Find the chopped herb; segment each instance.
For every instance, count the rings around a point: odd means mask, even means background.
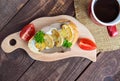
[[[35,34],[34,38],[37,43],[41,43],[44,42],[44,37],[45,33],[44,32],[40,30],[41,31],[39,31]]]
[[[72,43],[65,39],[62,46],[68,48],[70,48],[72,45]]]

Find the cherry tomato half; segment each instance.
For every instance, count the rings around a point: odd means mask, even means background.
[[[97,47],[95,43],[91,40],[87,38],[81,38],[80,40],[79,38],[78,44],[81,49],[86,50],[90,50],[88,51],[96,49]]]
[[[20,34],[20,38],[26,41],[29,41],[35,33],[35,28],[33,24],[29,24],[27,25],[21,30]]]

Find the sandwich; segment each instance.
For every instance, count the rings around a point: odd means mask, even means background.
[[[77,41],[78,39],[79,34],[78,30],[76,26],[72,21],[68,20],[60,20],[56,22],[52,24],[51,24],[48,26],[43,27],[39,30],[38,31],[28,42],[28,46],[31,51],[35,53],[40,54],[41,52],[46,53],[52,53],[59,52],[63,52],[63,53],[71,50],[71,49]]]

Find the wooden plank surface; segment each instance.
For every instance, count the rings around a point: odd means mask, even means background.
[[[120,81],[119,74],[120,76],[120,62],[119,64],[120,56],[120,50],[115,51],[111,52],[107,52],[103,53],[100,54],[96,63],[92,63],[92,62],[86,59],[82,58],[70,58],[58,61],[52,62],[48,62],[36,61],[30,58],[25,51],[21,49],[17,49],[17,50],[9,54],[4,53],[0,47],[0,81]],[[8,35],[12,33],[16,32],[22,29],[22,27],[30,22],[34,19],[45,16],[52,16],[56,15],[65,14],[73,16],[75,16],[73,0],[67,1],[69,0],[31,0],[21,9],[20,10],[15,16],[15,14],[11,15],[14,16],[9,22],[9,20],[4,23],[2,31],[0,31],[0,46],[1,44],[2,40]],[[0,26],[1,28],[2,26],[2,25]]]
[[[0,0],[0,30],[13,18],[20,9],[22,9],[22,7],[26,4],[28,0]]]
[[[9,55],[6,55],[2,50],[0,46],[0,81],[14,81],[18,79],[27,68],[28,68],[30,67],[26,65],[31,65],[33,61],[32,59],[31,61],[31,57],[30,59],[26,54],[22,54],[26,52],[22,50],[18,50],[14,52]],[[5,36],[4,34],[6,34],[2,32],[1,29],[7,25],[14,16],[18,13],[21,8],[22,10],[22,7],[26,4],[28,0],[0,0],[0,32],[1,32],[0,35],[1,40],[0,41],[0,45],[2,40],[1,36],[2,37],[6,37]],[[17,75],[15,76],[11,75],[13,74]],[[6,32],[9,32],[7,29]],[[22,52],[19,52],[20,51]],[[26,58],[27,57],[29,58]]]
[[[72,58],[65,60],[55,62],[51,63],[40,62],[32,60],[27,54],[24,50],[19,49],[9,54],[5,54],[0,47],[0,81],[19,81],[17,80],[24,81],[31,81],[35,80],[37,81],[41,79],[44,80],[48,81],[49,80],[55,80],[57,81],[58,79],[62,81],[65,80],[75,80],[84,69],[90,62],[89,60],[85,60],[84,58]],[[74,10],[74,5],[73,0],[69,1],[69,2],[66,0],[39,0],[41,1],[35,0],[30,0],[17,14],[4,28],[0,33],[0,44],[4,38],[8,35],[15,32],[16,32],[23,28],[22,27],[30,22],[34,19],[45,16],[50,16],[64,14],[73,16],[75,15]],[[56,75],[56,77],[53,76]],[[70,74],[72,75],[69,75]],[[39,76],[40,75],[42,76]]]
[[[80,74],[81,73],[83,72],[85,68],[90,62],[89,60],[85,60],[84,58],[71,58],[67,59],[54,62],[47,63],[41,62],[36,61],[26,72],[21,78],[21,79],[17,81],[40,81],[38,80],[43,81],[75,81],[76,79]]]
[[[0,48],[0,81],[16,81],[27,69],[31,66],[34,61],[34,60],[31,59],[25,52],[26,51],[21,50],[17,50],[10,54],[5,54]]]
[[[98,58],[97,62],[91,64],[87,70],[80,76],[82,77],[79,77],[77,81],[120,81],[120,50],[115,50],[117,51],[114,51],[102,53],[98,56]]]

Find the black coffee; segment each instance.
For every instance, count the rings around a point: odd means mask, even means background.
[[[119,5],[117,1],[118,0],[97,0],[94,6],[94,11],[97,18],[103,22],[110,22],[114,20],[118,15],[119,13]]]

